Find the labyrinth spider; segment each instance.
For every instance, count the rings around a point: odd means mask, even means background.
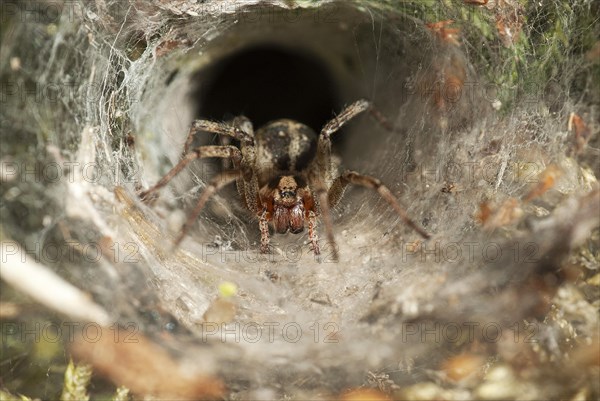
[[[232,159],[234,170],[221,172],[213,178],[203,192],[175,241],[175,245],[179,244],[194,223],[210,197],[227,184],[236,181],[238,191],[244,206],[258,217],[261,236],[261,253],[269,253],[269,221],[277,233],[301,233],[307,223],[310,244],[315,254],[319,255],[320,251],[316,229],[318,216],[323,218],[328,242],[332,246],[334,259],[338,260],[330,209],[338,204],[349,184],[360,185],[377,191],[397,213],[403,221],[424,238],[429,238],[429,234],[412,221],[391,191],[376,178],[348,170],[338,176],[338,166],[331,156],[331,135],[360,113],[368,110],[384,127],[390,124],[365,100],[358,100],[345,108],[335,117],[325,124],[318,135],[308,126],[290,119],[282,119],[269,122],[255,133],[251,121],[244,117],[236,117],[231,124],[198,119],[192,123],[184,148],[184,158],[152,187],[140,193],[140,198],[144,200],[164,186],[195,159],[214,157]],[[203,131],[231,137],[239,141],[240,147],[228,145],[214,146],[201,146],[189,151],[195,133]]]

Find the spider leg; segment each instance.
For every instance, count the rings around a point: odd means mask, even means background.
[[[192,161],[201,158],[217,157],[220,158],[229,158],[233,159],[236,168],[242,160],[242,156],[240,150],[234,146],[201,146],[186,154],[184,158],[176,165],[152,187],[140,193],[139,196],[142,200],[148,200],[150,195],[166,185]]]
[[[225,186],[239,178],[241,175],[241,171],[237,170],[223,172],[214,177],[202,193],[195,207],[182,228],[178,236],[174,242],[174,247],[178,246],[190,229],[203,209],[208,199]]]
[[[319,179],[314,179],[313,184],[319,203],[320,213],[323,219],[325,226],[327,240],[332,249],[333,260],[337,262],[339,259],[339,255],[333,232],[333,226],[330,208],[330,203],[327,190],[324,183]]]
[[[340,128],[359,114],[371,108],[371,103],[366,100],[362,99],[357,101],[356,101],[343,109],[340,113],[325,124],[322,129],[320,135],[329,138],[329,136],[339,130]]]
[[[270,239],[269,234],[267,214],[269,214],[265,208],[259,217],[259,226],[261,234],[261,246],[260,250],[263,254],[269,252],[269,245]]]
[[[393,131],[393,126],[385,116],[375,108],[373,104],[365,99],[361,99],[351,104],[345,108],[335,117],[326,123],[322,129],[319,136],[317,150],[317,164],[323,175],[328,180],[332,180],[336,174],[336,169],[331,162],[331,135],[336,132],[344,125],[361,113],[367,111],[382,127],[388,131]]]
[[[254,144],[254,137],[252,125],[247,118],[241,116],[235,118],[232,124],[211,121],[209,120],[195,120],[191,126],[184,147],[183,153],[187,154],[196,134],[203,131],[231,137],[238,140],[243,144]]]
[[[380,111],[376,109],[372,103],[364,99],[361,99],[344,108],[338,115],[326,123],[324,127],[322,128],[320,136],[324,136],[328,137],[340,129],[345,124],[364,111],[369,111],[369,114],[385,129],[389,131],[393,131],[393,126],[390,122]]]
[[[386,130],[391,132],[395,130],[392,123],[378,110],[371,104],[369,111],[370,115]]]
[[[258,183],[258,178],[253,174],[250,180],[242,180],[243,189],[244,191],[243,196],[246,203],[247,208],[252,212],[258,214],[262,212],[262,208],[260,202]]]
[[[238,192],[245,206],[253,213],[258,214],[263,210],[259,198],[259,187],[257,178],[254,172],[256,161],[256,153],[254,141],[254,130],[251,122],[246,116],[238,116],[233,119],[232,123],[235,128],[246,135],[246,139],[241,139],[241,149],[242,159],[240,164],[234,167],[242,171],[242,176],[237,181]]]
[[[358,185],[372,189],[378,192],[381,197],[385,199],[401,218],[404,222],[424,238],[427,239],[432,236],[411,220],[406,211],[400,204],[398,200],[385,185],[383,185],[379,179],[352,171],[346,171],[334,181],[329,190],[328,197],[331,207],[335,206],[340,201],[347,186],[350,184]]]
[[[355,102],[343,109],[338,115],[327,122],[321,130],[318,139],[316,158],[316,165],[320,171],[320,176],[329,184],[336,174],[337,169],[333,164],[331,160],[331,135],[337,131],[345,124],[359,114],[369,109],[370,105],[368,101],[363,99]]]
[[[318,242],[318,236],[316,231],[317,221],[317,216],[314,211],[310,211],[308,215],[308,223],[309,239],[311,243],[312,249],[316,255],[320,255],[320,250]]]

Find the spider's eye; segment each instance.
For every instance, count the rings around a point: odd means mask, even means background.
[[[279,193],[280,197],[285,198],[295,198],[296,195],[297,183],[293,176],[282,176],[279,180],[277,186]]]

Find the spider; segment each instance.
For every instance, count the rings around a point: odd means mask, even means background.
[[[215,176],[204,190],[175,240],[176,247],[185,237],[211,196],[225,186],[235,181],[243,205],[258,218],[261,240],[260,253],[269,253],[269,222],[276,233],[301,233],[307,224],[310,244],[315,256],[321,253],[316,229],[318,216],[322,218],[334,260],[338,260],[330,209],[339,203],[348,185],[352,184],[370,188],[378,192],[396,212],[405,223],[426,239],[430,237],[428,233],[412,221],[397,199],[379,179],[350,170],[338,175],[338,164],[331,156],[331,135],[359,114],[368,110],[385,127],[389,129],[389,122],[365,100],[358,100],[345,108],[335,117],[325,124],[318,135],[308,126],[290,119],[280,119],[268,123],[255,132],[250,120],[242,116],[234,118],[231,124],[198,119],[192,123],[184,148],[182,160],[153,186],[139,194],[141,200],[148,200],[157,191],[166,185],[192,161],[201,158],[223,158],[232,160],[234,170],[224,171]],[[230,145],[202,146],[190,150],[193,139],[198,132],[208,132],[233,138],[239,141],[240,147]]]

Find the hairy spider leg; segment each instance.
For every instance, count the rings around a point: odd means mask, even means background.
[[[179,163],[178,163],[152,187],[140,193],[139,197],[144,201],[149,199],[149,195],[157,191],[166,185],[192,161],[197,159],[213,157],[222,158],[230,158],[234,160],[234,164],[238,169],[242,158],[242,155],[239,149],[233,146],[211,146],[202,146],[195,149],[185,155]]]
[[[177,247],[186,235],[196,220],[203,209],[206,203],[210,198],[212,196],[222,188],[242,176],[242,172],[238,170],[230,171],[223,172],[214,177],[202,193],[195,207],[182,228],[178,236],[174,242],[174,247]]]
[[[262,209],[258,195],[258,183],[253,168],[255,161],[254,134],[253,126],[249,119],[243,116],[237,116],[231,124],[204,120],[197,120],[192,123],[184,147],[184,158],[176,165],[156,184],[147,190],[140,193],[141,200],[147,200],[151,194],[165,186],[193,160],[201,158],[215,157],[233,160],[235,173],[225,172],[216,177],[204,192],[194,212],[187,221],[174,244],[179,244],[184,237],[202,209],[209,196],[211,191],[215,192],[228,183],[235,180],[240,195],[245,206],[257,215]],[[195,135],[200,132],[209,132],[240,140],[241,149],[231,145],[211,146],[201,146],[191,151],[189,150]],[[222,184],[214,184],[233,173],[233,178]]]
[[[374,118],[382,127],[388,131],[393,131],[393,124],[370,102],[364,99],[361,99],[344,108],[339,114],[325,124],[321,131],[321,135],[329,136],[339,130],[344,125],[359,114],[365,111],[368,111],[370,116]]]
[[[339,256],[333,233],[333,226],[330,209],[330,202],[328,198],[328,191],[326,185],[332,181],[337,173],[336,168],[331,161],[331,135],[337,131],[344,125],[359,114],[369,109],[371,106],[370,102],[363,100],[358,100],[345,108],[335,117],[326,123],[323,127],[319,135],[316,160],[319,172],[311,174],[310,180],[315,189],[319,204],[320,212],[324,222],[328,243],[333,249],[333,258],[336,262]],[[315,232],[315,224],[313,223],[312,231]],[[311,241],[314,247],[315,242]],[[325,182],[320,177],[324,177]]]
[[[245,181],[251,181],[253,162],[254,164],[254,130],[251,122],[246,116],[236,116],[231,123],[225,123],[206,120],[195,120],[191,126],[184,147],[184,154],[186,154],[193,141],[194,136],[200,132],[208,132],[224,136],[224,137],[236,139],[240,142],[243,158],[241,168],[244,173],[243,178],[239,178],[236,182],[238,190],[244,204],[255,213],[259,213],[252,197],[249,193],[255,187],[252,185],[246,185]],[[241,166],[234,164],[234,168],[238,170]]]
[[[208,132],[220,135],[224,135],[239,140],[242,145],[247,144],[254,145],[254,135],[251,122],[245,117],[241,116],[235,118],[233,124],[218,122],[207,120],[195,120],[191,125],[184,147],[183,153],[187,154],[192,143],[195,135],[200,132]]]
[[[346,187],[350,184],[361,186],[375,190],[396,212],[405,223],[424,238],[427,239],[432,236],[411,220],[406,211],[400,204],[398,200],[386,186],[382,184],[379,179],[352,171],[346,171],[334,181],[328,192],[328,197],[331,208],[339,203],[345,191]]]
[[[325,226],[328,244],[332,247],[332,257],[334,261],[339,261],[339,255],[333,232],[333,226],[330,209],[330,205],[328,197],[328,192],[326,187],[322,180],[316,177],[311,177],[311,186],[315,187],[315,192],[317,196],[319,205],[319,210]],[[313,227],[313,235],[316,227],[316,221]]]
[[[309,211],[308,216],[308,227],[309,241],[310,239],[312,249],[315,255],[320,255],[320,248],[318,242],[318,235],[316,230],[317,224],[317,214],[313,211]]]
[[[259,227],[261,234],[261,247],[260,249],[261,253],[269,253],[269,245],[270,241],[268,225],[268,212],[266,208],[265,208],[259,216]]]
[[[368,100],[361,99],[353,103],[346,107],[338,114],[326,123],[321,130],[321,134],[328,137],[332,134],[339,130],[340,128],[359,114],[371,108],[371,104]]]
[[[232,137],[239,140],[243,144],[253,145],[254,141],[254,135],[251,122],[246,117],[240,116],[235,119],[233,125],[229,124],[204,120],[195,120],[191,126],[184,147],[182,160],[169,171],[157,184],[145,191],[141,192],[139,196],[143,200],[148,199],[148,196],[166,185],[193,160],[212,157],[225,158],[231,158],[234,162],[234,168],[239,169],[242,158],[242,154],[238,148],[229,145],[213,146],[203,146],[196,148],[190,152],[190,147],[193,141],[194,136],[199,132],[209,132],[221,135]]]
[[[393,130],[392,124],[369,101],[362,99],[349,105],[323,127],[319,136],[317,152],[317,164],[321,174],[331,186],[327,191],[322,181],[313,178],[317,191],[321,212],[324,222],[328,241],[333,248],[335,261],[338,255],[333,232],[332,220],[330,214],[330,209],[339,203],[348,185],[352,184],[370,188],[378,192],[396,212],[404,222],[424,238],[431,238],[429,234],[410,219],[407,213],[397,199],[385,185],[378,179],[351,171],[347,171],[335,179],[335,167],[331,162],[331,135],[337,131],[345,124],[364,111],[369,111],[370,115],[384,128],[389,131]]]

